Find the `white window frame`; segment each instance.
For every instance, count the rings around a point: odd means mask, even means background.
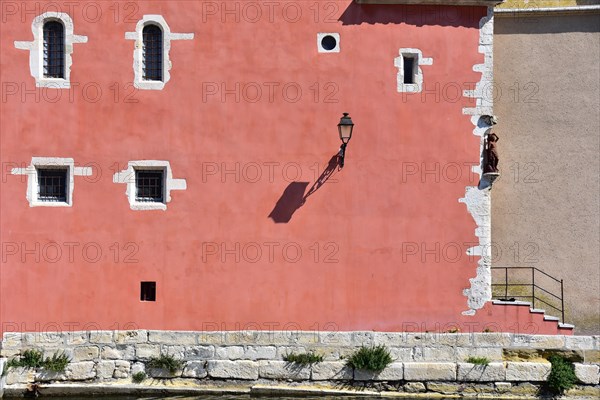
[[[14,44],[17,49],[26,50],[30,52],[29,62],[31,75],[35,79],[37,87],[44,87],[62,89],[68,89],[71,87],[70,80],[70,75],[72,63],[72,55],[74,47],[73,43],[87,43],[88,39],[87,36],[75,35],[73,22],[71,18],[68,14],[59,12],[46,12],[34,18],[32,23],[33,41],[15,41]],[[64,46],[64,78],[48,78],[44,76],[43,55],[44,42],[43,31],[44,24],[49,21],[57,21],[63,24],[65,37]]]
[[[133,168],[133,172],[135,176],[134,181],[135,183],[134,190],[129,193],[130,198],[130,202],[142,203],[146,204],[164,204],[166,201],[167,192],[166,194],[167,169],[162,166],[150,166],[140,167],[138,166]],[[161,187],[162,191],[161,195],[162,201],[146,201],[142,202],[137,200],[137,189],[138,191],[137,182],[137,171],[162,171],[162,182]]]
[[[170,192],[173,190],[187,190],[187,184],[185,179],[174,179],[169,161],[151,160],[137,160],[135,161],[129,161],[127,168],[113,175],[113,183],[122,183],[126,184],[126,189],[125,193],[132,210],[161,210],[166,211],[167,205],[171,200]],[[163,170],[163,202],[141,202],[136,200],[136,170]]]
[[[30,207],[72,207],[73,203],[74,180],[74,176],[92,176],[92,171],[91,167],[76,167],[73,158],[39,157],[32,157],[31,164],[25,168],[15,168],[10,172],[14,175],[27,175],[28,180],[27,185],[26,197],[29,203]],[[39,187],[38,176],[38,169],[67,169],[67,178],[66,201],[62,202],[46,201],[40,201],[38,198]]]
[[[421,92],[424,80],[421,66],[428,66],[433,64],[433,58],[424,58],[421,49],[411,48],[401,48],[399,51],[400,56],[394,59],[394,65],[398,68],[397,81],[397,92],[417,93]],[[408,58],[407,57],[415,59],[413,71],[414,77],[414,83],[408,84],[404,84],[404,58]]]
[[[169,54],[172,40],[190,40],[194,39],[194,33],[172,33],[165,19],[160,15],[144,15],[142,19],[137,22],[135,32],[125,32],[125,39],[135,41],[133,54],[134,88],[145,90],[162,90],[170,79],[170,70],[172,66]],[[148,25],[156,25],[163,31],[163,46],[162,50],[163,60],[163,72],[161,81],[143,79],[143,28]]]

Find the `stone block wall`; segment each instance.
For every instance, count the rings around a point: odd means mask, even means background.
[[[552,353],[561,353],[574,362],[576,375],[580,381],[577,390],[585,394],[600,394],[600,336],[553,336],[500,333],[416,333],[252,331],[213,332],[137,331],[113,331],[5,333],[0,350],[1,362],[17,356],[27,349],[38,349],[48,356],[62,350],[72,359],[63,373],[53,373],[41,369],[9,368],[3,378],[5,395],[23,394],[33,383],[37,390],[68,384],[117,388],[133,386],[132,375],[144,371],[148,377],[139,387],[164,388],[167,383],[172,387],[203,388],[231,383],[239,387],[252,388],[258,385],[273,385],[281,387],[330,385],[333,389],[343,382],[346,387],[367,386],[378,391],[457,393],[535,394],[550,373],[550,365],[545,359]],[[346,365],[346,358],[362,345],[386,345],[395,361],[379,374],[353,369]],[[182,362],[182,367],[174,373],[148,368],[147,361],[162,354],[170,355]],[[321,355],[325,360],[307,367],[283,361],[284,354],[311,351]],[[488,366],[475,365],[466,361],[471,356],[488,358]]]

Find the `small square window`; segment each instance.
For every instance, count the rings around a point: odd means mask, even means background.
[[[41,202],[67,202],[67,188],[68,168],[37,168],[38,191],[37,196],[37,200]]]
[[[152,301],[152,302],[156,301],[156,282],[141,282],[141,289],[140,300],[143,301]]]
[[[151,160],[128,161],[127,168],[113,175],[113,183],[126,183],[126,194],[131,210],[167,210],[167,205],[171,200],[171,191],[176,190],[186,190],[187,184],[185,179],[174,179],[169,161]]]
[[[164,170],[160,169],[152,170],[147,170],[135,169],[136,191],[136,201],[141,202],[147,202],[164,203]]]

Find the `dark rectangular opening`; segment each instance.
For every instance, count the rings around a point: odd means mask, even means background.
[[[156,282],[141,282],[141,289],[140,300],[143,301],[152,301],[152,302],[156,301]]]
[[[68,168],[37,168],[38,188],[38,200],[44,202],[67,202],[67,184]]]
[[[415,57],[403,55],[403,60],[404,82],[404,84],[414,84],[414,77],[415,61]]]
[[[164,176],[164,170],[136,170],[136,201],[143,202],[156,202],[163,203]]]

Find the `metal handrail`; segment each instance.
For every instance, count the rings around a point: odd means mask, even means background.
[[[536,267],[501,267],[495,266],[497,267],[492,267],[492,269],[532,269],[537,271],[556,281],[557,282],[558,282],[562,281],[550,275],[544,271]]]
[[[509,287],[520,286],[531,287],[532,291],[530,292],[533,294],[527,296],[523,295],[510,295],[511,298],[520,298],[531,299],[532,306],[535,310],[535,304],[536,300],[545,304],[560,312],[561,314],[561,322],[565,322],[564,313],[565,315],[564,300],[564,284],[562,279],[558,279],[535,267],[490,267],[493,269],[503,269],[505,272],[505,278],[504,283],[496,283],[492,284],[492,287],[504,287],[504,298],[505,300],[509,299]],[[537,285],[535,280],[536,276],[536,271],[552,279],[558,283],[560,283],[560,296],[551,292],[545,288]],[[531,270],[531,283],[509,283],[508,274],[508,269],[515,270],[519,269],[524,270]],[[536,297],[536,288],[560,301],[560,308],[551,304],[539,297]]]

